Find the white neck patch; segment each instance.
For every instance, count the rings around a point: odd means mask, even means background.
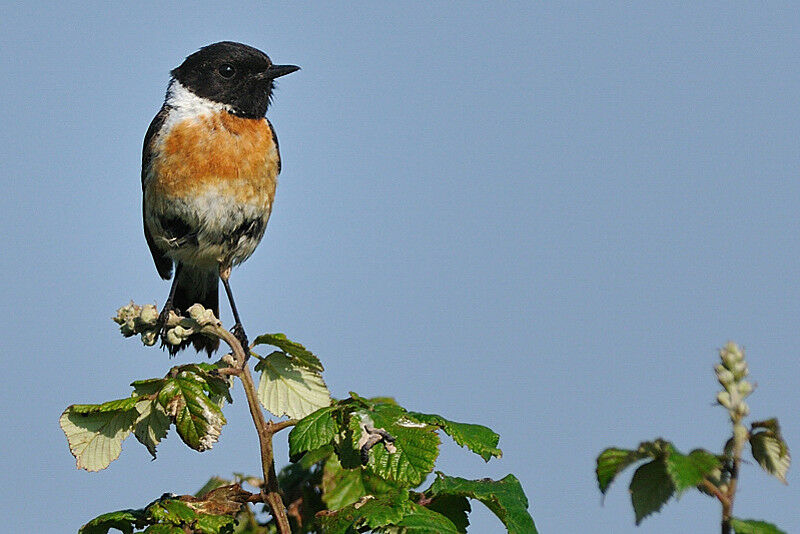
[[[233,111],[232,107],[228,105],[220,103],[198,96],[188,89],[175,79],[172,79],[168,87],[166,101],[166,105],[171,108],[165,122],[166,131],[176,124],[187,119],[193,119],[222,111]]]

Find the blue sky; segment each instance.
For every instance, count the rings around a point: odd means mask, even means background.
[[[447,442],[442,448],[441,471],[471,478],[515,473],[522,481],[540,532],[717,532],[717,502],[692,492],[635,528],[624,475],[602,504],[592,468],[601,449],[664,436],[681,449],[720,449],[728,431],[725,410],[714,406],[716,349],[730,339],[745,345],[756,390],[750,402],[754,418],[780,417],[790,448],[799,448],[800,362],[800,149],[800,16],[792,4],[640,4],[427,3],[126,3],[6,4],[0,28],[2,73],[2,253],[5,362],[0,459],[8,490],[0,506],[8,531],[72,532],[99,512],[142,506],[165,491],[185,493],[198,489],[208,475],[258,471],[257,445],[239,389],[220,442],[210,453],[193,453],[170,434],[155,462],[132,440],[108,470],[94,474],[76,471],[57,421],[65,405],[127,396],[131,380],[162,375],[171,363],[164,353],[121,338],[109,317],[128,300],[163,303],[169,288],[157,275],[141,233],[139,176],[142,138],[164,95],[169,71],[200,46],[223,39],[245,42],[303,70],[281,80],[269,116],[278,131],[284,165],[272,220],[257,254],[232,274],[232,284],[249,334],[283,331],[321,356],[333,394],[392,395],[407,408],[491,426],[500,433],[504,458],[488,463]],[[800,531],[798,470],[790,470],[788,488],[746,464],[735,514],[771,520],[789,532]],[[500,524],[478,504],[470,533],[498,532]],[[278,439],[278,464],[286,461],[285,439]]]

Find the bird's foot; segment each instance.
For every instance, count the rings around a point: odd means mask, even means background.
[[[158,334],[161,340],[162,346],[171,346],[167,341],[167,321],[169,317],[170,312],[175,310],[171,303],[167,303],[164,307],[160,313],[156,324],[158,328]]]
[[[249,357],[249,342],[243,327],[240,323],[236,323],[231,331],[236,338],[240,343],[245,354],[245,357]]]

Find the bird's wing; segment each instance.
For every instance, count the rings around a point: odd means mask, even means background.
[[[277,155],[277,169],[278,175],[281,171],[281,160],[280,153],[279,144],[276,132],[273,126],[270,121],[266,119],[270,129],[272,136],[273,142],[274,142]]]
[[[153,119],[144,138],[142,160],[142,171],[141,176],[143,192],[145,185],[145,179],[152,163],[152,142],[155,135],[160,129],[166,119],[168,112],[168,108],[164,105]],[[142,208],[143,212],[144,234],[158,272],[162,279],[169,279],[172,275],[173,264],[172,260],[156,247],[154,240],[148,229],[144,218],[145,210],[145,197],[143,193]]]

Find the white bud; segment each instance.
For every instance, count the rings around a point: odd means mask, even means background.
[[[203,306],[198,303],[196,303],[188,308],[187,312],[191,318],[197,321],[202,318],[203,315],[206,310]]]
[[[722,370],[717,371],[718,380],[724,387],[734,382],[735,379],[734,374],[723,367]],[[718,366],[721,367],[723,366]]]
[[[727,391],[722,391],[717,394],[717,402],[724,407],[730,409],[732,404],[731,403],[731,396]]]
[[[150,304],[143,306],[141,311],[139,315],[141,321],[145,324],[155,324],[158,319],[159,315],[155,305]]]
[[[736,413],[741,416],[743,417],[749,415],[750,411],[749,412],[749,407],[746,402],[742,401],[736,406]]]
[[[739,393],[744,397],[750,394],[753,390],[753,386],[748,381],[742,380],[737,387]]]

